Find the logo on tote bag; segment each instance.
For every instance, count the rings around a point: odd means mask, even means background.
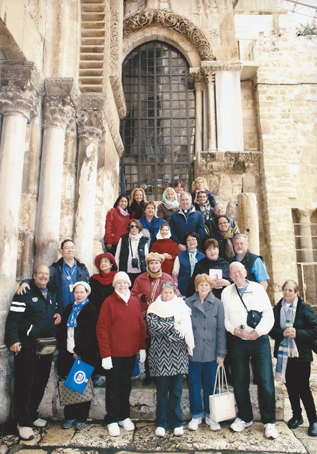
[[[74,376],[74,380],[76,384],[81,384],[85,382],[88,382],[88,379],[86,379],[86,375],[84,371],[77,371]]]

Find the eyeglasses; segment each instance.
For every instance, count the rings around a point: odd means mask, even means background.
[[[198,240],[194,238],[190,239],[188,237],[187,242],[195,242]]]
[[[138,226],[136,225],[130,225],[130,228],[138,228]]]
[[[63,250],[75,250],[75,247],[63,247]]]
[[[50,275],[50,273],[40,272],[36,272],[37,275],[40,275],[49,277]]]
[[[218,223],[218,226],[224,225],[228,225],[230,223],[226,222],[221,222],[223,223]]]

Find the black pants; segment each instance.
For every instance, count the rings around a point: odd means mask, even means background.
[[[78,422],[86,422],[86,421],[88,417],[91,404],[91,401],[87,401],[89,402],[84,402],[76,404],[68,405],[67,404],[64,408],[64,415],[66,420],[75,420]]]
[[[297,361],[290,358],[288,360],[286,371],[286,385],[292,409],[293,415],[296,419],[300,419],[302,412],[300,404],[300,398],[304,405],[309,423],[311,424],[317,421],[316,414],[316,410],[312,394],[310,389],[309,382],[311,367],[310,362],[306,361]]]
[[[20,426],[25,427],[32,427],[33,423],[38,417],[37,409],[43,397],[47,383],[49,378],[53,354],[49,355],[39,356],[35,354],[35,350],[27,349],[22,347],[22,349],[14,358],[14,406],[15,416]]]
[[[129,357],[112,357],[113,368],[106,371],[106,409],[107,413],[105,419],[106,424],[122,421],[130,417],[130,408],[129,399],[131,388],[131,378],[135,363],[136,355]]]

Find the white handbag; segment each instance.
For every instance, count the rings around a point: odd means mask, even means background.
[[[218,365],[215,383],[213,393],[214,394],[209,396],[210,415],[210,419],[216,422],[226,421],[227,420],[236,418],[236,413],[234,393],[229,391],[226,374],[224,366],[220,368]],[[217,387],[217,395],[215,393]]]

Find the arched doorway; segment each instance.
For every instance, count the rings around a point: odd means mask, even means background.
[[[126,58],[123,64],[123,85],[127,109],[127,114],[121,123],[121,134],[124,145],[124,150],[120,166],[120,191],[129,195],[134,187],[143,187],[150,199],[161,200],[164,189],[173,184],[175,180],[181,179],[189,190],[193,174],[195,110],[195,102],[194,85],[188,80],[189,70],[187,61],[179,51],[170,45],[157,41],[152,41],[141,45],[133,50]]]

